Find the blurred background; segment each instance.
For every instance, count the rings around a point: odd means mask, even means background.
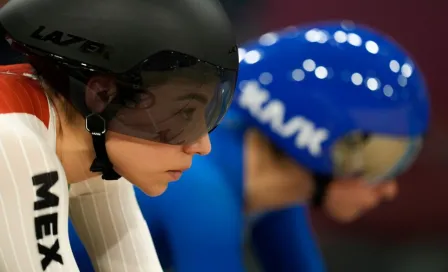
[[[312,220],[330,272],[415,272],[448,272],[448,206],[444,201],[448,196],[448,177],[445,171],[448,164],[448,127],[448,93],[444,80],[448,73],[448,57],[447,53],[448,31],[448,1],[436,0],[416,1],[382,0],[316,0],[312,1],[296,0],[221,0],[235,23],[239,42],[243,42],[254,38],[266,32],[283,28],[292,25],[309,23],[326,20],[350,20],[376,28],[393,37],[411,53],[425,74],[432,98],[433,109],[432,116],[432,127],[422,154],[411,171],[399,179],[400,189],[399,197],[393,203],[386,203],[360,220],[348,225],[336,224],[318,211],[312,211]],[[0,63],[12,63],[20,61],[20,57],[10,52],[6,44],[1,41],[0,50]]]
[[[432,116],[432,126],[423,152],[411,171],[399,179],[400,189],[399,197],[391,203],[384,204],[360,220],[348,225],[337,224],[318,211],[312,211],[312,219],[330,272],[360,271],[365,272],[448,272],[448,206],[444,201],[448,196],[448,179],[445,170],[448,163],[448,114],[448,91],[444,81],[448,71],[448,18],[448,1],[430,0],[424,1],[374,0],[316,0],[312,1],[288,0],[223,0],[236,25],[239,41],[246,41],[266,32],[297,24],[303,24],[326,20],[350,20],[373,27],[393,37],[409,51],[425,74],[432,98],[433,109]]]

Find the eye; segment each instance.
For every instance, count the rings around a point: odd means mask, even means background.
[[[186,119],[184,120],[191,121],[193,116],[193,115],[196,110],[195,108],[187,108],[181,111],[181,115]]]

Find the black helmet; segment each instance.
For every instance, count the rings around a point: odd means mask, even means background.
[[[64,96],[80,112],[86,117],[86,128],[92,134],[97,158],[92,165],[91,171],[101,171],[106,179],[119,178],[114,172],[105,151],[104,136],[106,129],[136,137],[171,144],[181,144],[191,142],[215,128],[227,110],[233,95],[238,69],[238,58],[237,47],[230,23],[218,0],[13,0],[0,9],[0,23],[12,45],[29,56],[29,60],[36,70],[56,92]],[[98,75],[114,79],[115,89],[103,92],[91,91],[88,86],[91,79]]]

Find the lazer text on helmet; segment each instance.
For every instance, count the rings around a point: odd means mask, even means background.
[[[285,120],[286,108],[285,104],[281,101],[277,99],[270,99],[270,95],[268,91],[260,87],[256,81],[247,81],[242,88],[242,92],[238,100],[240,106],[248,110],[250,114],[260,122],[264,124],[269,124],[271,128],[275,133],[283,138],[295,137],[294,145],[299,149],[307,149],[312,156],[317,157],[321,155],[322,151],[322,144],[329,138],[329,131],[324,128],[317,128],[314,123],[303,116],[294,116],[288,120]]]
[[[66,47],[72,46],[76,46],[82,53],[98,55],[105,59],[109,60],[111,52],[111,47],[101,43],[89,40],[85,38],[78,36],[66,33],[56,30],[49,30],[44,26],[40,26],[31,34],[31,38],[39,40],[46,42],[50,42],[56,45]]]

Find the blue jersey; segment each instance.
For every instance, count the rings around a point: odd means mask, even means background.
[[[300,206],[261,215],[252,220],[243,214],[243,154],[242,139],[243,130],[219,128],[212,135],[213,151],[210,156],[195,158],[192,169],[186,172],[179,182],[170,185],[166,193],[159,197],[151,198],[136,190],[137,196],[141,209],[151,231],[160,260],[164,267],[174,267],[176,272],[239,272],[246,271],[244,263],[244,243],[248,238],[252,242],[253,248],[264,271],[271,272],[319,272],[324,271],[323,265],[319,251],[315,243],[308,219],[306,207]],[[72,231],[72,248],[82,271],[92,271],[87,255],[77,238]]]

